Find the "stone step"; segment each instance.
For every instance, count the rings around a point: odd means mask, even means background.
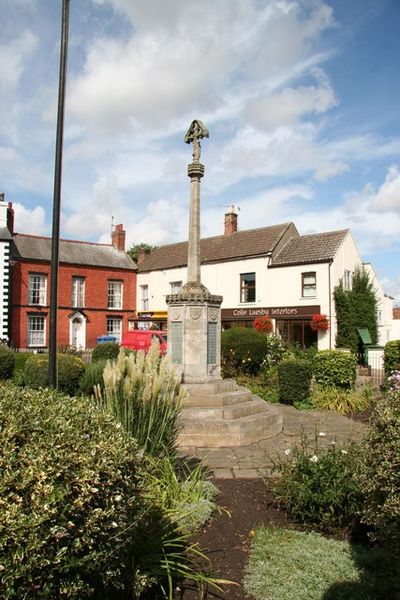
[[[232,391],[237,389],[238,387],[236,383],[233,379],[218,379],[218,380],[201,383],[189,383],[183,384],[184,389],[185,389],[188,396],[197,396],[212,395],[220,393]]]
[[[200,406],[185,406],[182,411],[181,416],[184,421],[188,420],[197,419],[201,421],[206,420],[225,419],[230,420],[244,417],[261,411],[265,402],[256,397],[252,397],[251,394],[247,393],[244,400],[236,403],[216,405],[210,406],[206,405]]]
[[[281,432],[283,427],[283,420],[282,415],[278,408],[261,401],[260,410],[257,412],[246,416],[230,419],[225,419],[221,418],[212,420],[186,419],[182,422],[183,428],[178,437],[178,446],[183,447],[208,447],[212,448],[221,447],[235,447],[249,444],[275,435]]]
[[[221,392],[213,394],[203,393],[205,394],[187,395],[184,402],[184,407],[222,407],[243,402],[247,402],[251,401],[251,393],[245,389],[236,388],[235,390]]]

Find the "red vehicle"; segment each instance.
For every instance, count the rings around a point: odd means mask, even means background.
[[[147,352],[149,349],[153,339],[158,339],[160,344],[160,353],[165,354],[167,350],[167,335],[165,332],[150,330],[131,330],[122,335],[121,346],[127,348],[134,350],[141,350]]]

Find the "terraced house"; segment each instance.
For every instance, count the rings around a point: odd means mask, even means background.
[[[336,320],[333,291],[341,279],[345,288],[351,288],[354,269],[363,263],[349,229],[336,231],[300,236],[294,223],[286,223],[242,231],[238,230],[237,215],[232,206],[225,216],[224,235],[201,239],[201,281],[213,293],[223,296],[222,313],[222,328],[228,328],[236,325],[251,326],[257,316],[268,315],[273,321],[275,332],[288,342],[306,348],[315,344],[320,349],[335,348]],[[138,318],[131,322],[131,327],[144,327],[150,324],[164,328],[166,321],[166,294],[177,293],[186,281],[187,261],[187,241],[160,247],[139,262],[137,284]],[[380,316],[379,324],[380,341],[383,345],[389,338],[392,315],[391,299],[385,296],[371,268],[370,272],[378,295]],[[327,331],[314,331],[311,326],[313,315],[327,315],[329,326]]]
[[[112,235],[111,245],[68,240],[60,240],[59,261],[58,312],[58,346],[71,346],[78,349],[93,348],[98,337],[105,334],[113,335],[118,342],[128,327],[128,320],[133,317],[136,306],[136,265],[125,251],[125,232],[122,225],[116,225]],[[12,244],[12,312],[11,345],[16,348],[44,349],[48,347],[49,325],[51,238],[15,233]]]

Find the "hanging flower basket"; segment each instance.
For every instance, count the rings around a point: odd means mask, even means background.
[[[324,332],[328,331],[329,327],[329,322],[327,316],[323,314],[316,314],[312,316],[311,323],[311,329],[316,332],[320,331]]]
[[[253,323],[253,328],[254,328],[258,331],[263,334],[270,334],[273,330],[273,325],[271,320],[270,317],[266,316],[262,316],[256,318]]]

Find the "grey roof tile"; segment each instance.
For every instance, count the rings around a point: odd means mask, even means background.
[[[61,239],[59,249],[59,259],[60,263],[64,263],[80,265],[106,267],[132,270],[136,268],[136,264],[125,252],[118,250],[110,245],[78,241],[66,240]],[[14,234],[13,253],[14,257],[28,260],[51,261],[51,238],[35,236],[23,234]]]
[[[288,230],[295,227],[290,222],[273,226],[235,232],[229,235],[223,235],[201,239],[200,252],[202,264],[266,255],[272,252],[283,236]],[[139,272],[146,272],[163,269],[187,266],[188,242],[181,242],[157,247],[138,268]]]
[[[273,257],[270,267],[289,266],[291,265],[327,262],[333,259],[341,243],[349,232],[347,229],[336,231],[307,235],[291,238],[279,253]]]

